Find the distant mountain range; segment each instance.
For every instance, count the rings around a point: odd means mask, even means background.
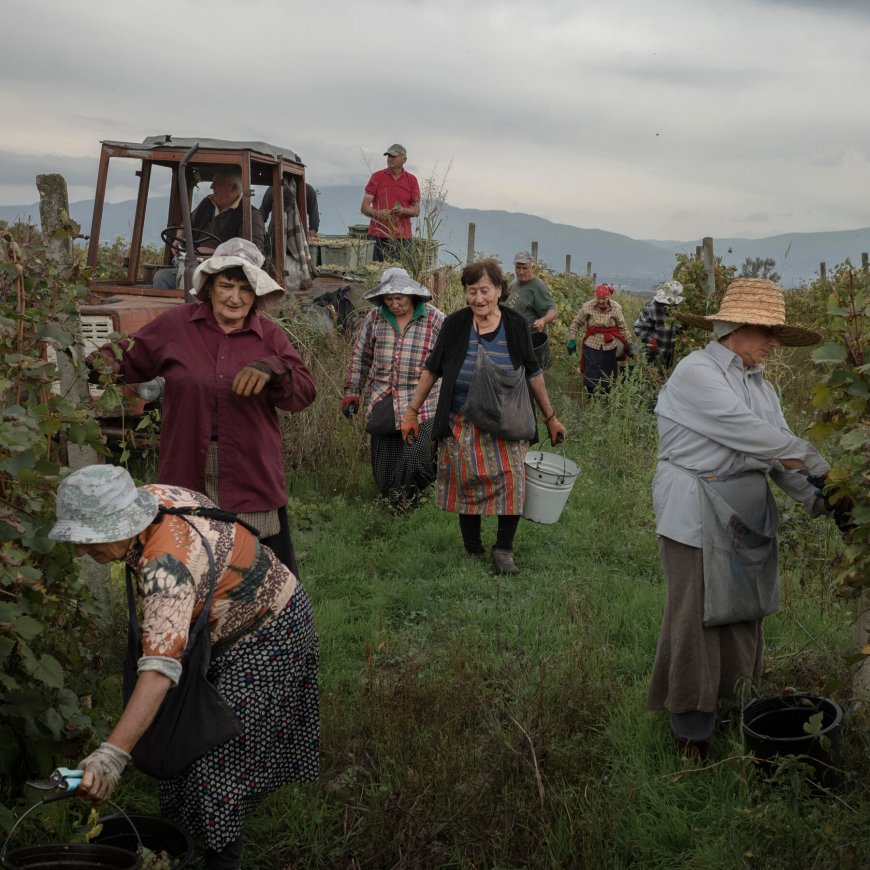
[[[539,259],[555,270],[564,270],[566,254],[572,255],[572,271],[585,274],[587,261],[598,278],[640,292],[648,291],[653,284],[671,278],[675,253],[693,253],[700,240],[637,240],[617,233],[556,223],[533,215],[491,210],[465,209],[446,204],[436,234],[442,245],[442,261],[449,263],[465,261],[469,222],[476,224],[475,250],[510,264],[516,251],[529,250],[533,240],[538,242]],[[758,239],[714,238],[715,253],[727,263],[739,266],[748,257],[773,258],[784,286],[797,286],[818,276],[820,262],[826,262],[829,270],[847,258],[859,265],[862,251],[870,251],[870,226],[853,230],[812,233],[792,233]],[[322,187],[318,190],[321,216],[320,233],[343,236],[348,226],[366,222],[359,210],[363,192],[355,185]],[[134,200],[106,205],[101,232],[103,241],[112,241],[119,236],[129,238],[135,204]],[[145,242],[158,243],[169,200],[157,198],[149,202],[145,231]],[[0,220],[29,219],[38,224],[38,204],[22,206],[0,206]],[[71,215],[87,234],[93,211],[93,201],[81,201],[70,204]]]

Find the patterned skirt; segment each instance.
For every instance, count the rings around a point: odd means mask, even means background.
[[[319,700],[317,683],[319,652],[311,605],[301,584],[280,613],[243,639],[213,653],[208,677],[242,722],[243,735],[209,751],[176,778],[159,781],[160,812],[184,825],[194,837],[201,837],[208,848],[218,850],[239,837],[247,818],[265,796],[290,782],[316,780],[319,772]]]
[[[384,497],[390,493],[405,494],[424,489],[435,479],[435,455],[431,436],[434,423],[431,419],[420,423],[420,435],[413,444],[409,445],[403,442],[400,431],[387,434],[371,436],[370,454],[373,477],[379,493]]]
[[[510,441],[485,433],[458,413],[449,417],[453,436],[440,440],[437,475],[437,503],[440,510],[465,514],[494,515],[518,515],[522,513],[525,496],[525,475],[524,462],[528,447],[527,441]]]

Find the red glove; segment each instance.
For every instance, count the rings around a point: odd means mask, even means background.
[[[408,406],[401,425],[401,435],[404,442],[410,445],[414,443],[419,436],[419,428],[418,411]]]
[[[341,412],[348,420],[359,410],[359,396],[349,395],[344,397],[341,404]]]
[[[648,342],[648,347],[650,351],[654,352],[658,351],[658,344],[656,338],[651,338]]]

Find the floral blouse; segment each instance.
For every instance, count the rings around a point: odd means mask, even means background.
[[[137,536],[126,561],[133,571],[142,608],[141,628],[143,656],[180,659],[186,645],[189,631],[198,616],[207,597],[210,583],[208,556],[202,540],[192,526],[202,533],[213,551],[217,581],[209,618],[210,633],[213,645],[236,639],[281,610],[296,590],[296,577],[255,536],[239,525],[202,517],[163,515]],[[201,494],[181,487],[156,484],[142,487],[154,494],[162,505],[169,507],[192,506],[214,507],[213,503]]]

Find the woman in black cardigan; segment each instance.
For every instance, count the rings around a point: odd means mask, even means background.
[[[524,367],[530,391],[541,410],[552,444],[561,443],[566,431],[556,417],[548,397],[541,369],[535,355],[528,325],[522,316],[498,303],[507,298],[508,288],[499,264],[490,258],[467,265],[459,278],[465,290],[467,307],[446,317],[435,346],[427,360],[402,424],[402,437],[413,440],[418,432],[417,412],[438,378],[442,378],[432,437],[439,441],[437,498],[440,509],[458,513],[465,550],[472,555],[485,554],[481,536],[481,515],[498,515],[498,535],[490,557],[498,574],[518,574],[513,557],[513,541],[525,500],[525,457],[529,442],[508,440],[482,430],[461,414],[475,368],[478,343],[485,349],[490,360],[508,371]]]

